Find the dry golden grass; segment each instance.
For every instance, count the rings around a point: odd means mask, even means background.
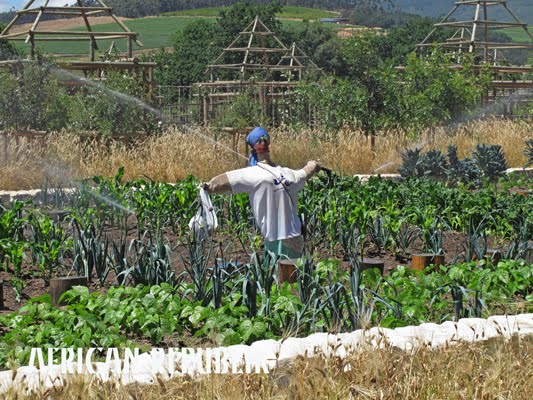
[[[268,375],[213,375],[197,380],[181,378],[148,386],[133,385],[118,388],[111,384],[84,381],[80,378],[74,379],[62,389],[57,389],[27,397],[10,393],[10,399],[49,398],[58,400],[91,399],[127,400],[176,399],[385,399],[419,400],[424,399],[495,399],[522,400],[530,399],[533,385],[533,336],[507,341],[500,339],[474,344],[462,344],[439,350],[420,349],[411,354],[393,348],[376,351],[369,350],[355,354],[344,361],[325,358],[301,359]]]
[[[83,141],[76,135],[63,133],[48,137],[46,149],[36,145],[15,147],[12,143],[8,149],[9,159],[3,164],[0,176],[0,190],[17,190],[43,187],[47,176],[51,185],[68,185],[72,180],[94,175],[113,176],[121,165],[126,169],[126,179],[148,176],[152,179],[173,182],[191,174],[205,181],[225,171],[246,165],[247,148],[241,135],[238,146],[239,156],[230,151],[233,147],[231,137],[201,127],[187,133],[172,129],[162,135],[151,137],[133,146],[127,146],[121,143],[106,143],[102,141]],[[272,129],[272,156],[276,162],[294,168],[302,167],[309,159],[319,159],[324,165],[344,174],[369,173],[377,171],[381,173],[394,172],[401,161],[401,154],[406,148],[423,146],[424,150],[437,148],[445,152],[449,144],[458,145],[460,157],[468,156],[478,143],[502,145],[510,167],[522,167],[526,161],[523,152],[525,141],[533,137],[533,129],[529,123],[496,120],[467,124],[453,131],[439,128],[428,131],[415,140],[409,139],[404,133],[392,131],[378,135],[373,150],[369,138],[361,132],[340,131],[333,134],[307,130],[296,131],[289,128]],[[213,144],[214,137],[222,146]],[[2,152],[0,162],[4,161]]]

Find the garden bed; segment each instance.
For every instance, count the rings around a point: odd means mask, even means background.
[[[122,183],[121,172],[113,179],[94,178],[86,181],[82,190],[49,196],[49,204],[36,206],[16,202],[2,209],[2,250],[4,261],[3,281],[7,308],[0,319],[2,365],[8,365],[12,356],[19,364],[27,361],[30,348],[46,345],[84,347],[142,345],[164,347],[250,343],[254,340],[306,335],[313,332],[347,332],[370,326],[394,327],[505,313],[531,312],[532,308],[533,270],[530,258],[533,198],[508,192],[517,182],[509,180],[471,190],[467,187],[450,187],[438,182],[411,179],[401,182],[372,178],[364,185],[356,178],[321,176],[308,183],[299,200],[307,251],[295,284],[275,285],[276,261],[262,251],[260,235],[254,224],[246,195],[213,196],[220,224],[214,237],[195,241],[187,224],[198,208],[196,180],[190,178],[173,185],[141,180]],[[50,305],[47,282],[52,278],[67,275],[90,276],[90,291],[77,288],[66,295],[67,306],[59,308]],[[420,252],[445,255],[445,265],[416,272],[407,268],[411,254]],[[384,277],[376,270],[362,270],[361,257],[381,258],[385,264]],[[500,250],[502,260],[494,263],[484,258],[489,248]],[[68,210],[68,218],[54,222],[49,211]],[[42,333],[36,336],[37,325]]]

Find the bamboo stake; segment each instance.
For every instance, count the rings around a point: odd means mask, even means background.
[[[96,41],[94,35],[90,36],[91,40],[91,50],[90,48],[91,53],[90,60],[94,62],[94,51],[99,49]],[[92,32],[92,28],[90,24],[84,9],[81,9],[81,14],[87,29],[90,32]],[[81,0],[77,0],[77,4],[81,7],[83,7]]]
[[[475,42],[477,27],[478,22],[479,18],[480,8],[480,3],[478,3],[476,7],[476,9],[473,27],[469,49],[469,53],[471,53],[475,51]]]
[[[459,7],[459,6],[457,3],[455,6],[449,14],[445,17],[444,17],[440,23],[443,23],[449,19],[455,12]],[[421,45],[426,43],[436,30],[437,28],[437,26],[436,25],[433,29],[426,37],[421,43]]]
[[[50,0],[46,0],[45,4],[43,8],[41,8],[31,28],[25,41],[26,44],[32,39],[33,33],[36,29],[41,18],[44,12],[44,7],[46,7],[48,5],[49,1]]]
[[[246,49],[244,57],[243,64],[241,70],[241,79],[245,80],[244,79],[245,67],[249,54],[253,39],[255,30],[256,30],[258,21],[259,21],[259,17],[257,15],[254,20],[253,26],[248,43],[247,49]]]

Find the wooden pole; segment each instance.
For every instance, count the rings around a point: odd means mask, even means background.
[[[488,18],[487,5],[486,1],[483,5],[484,19],[485,24],[484,25],[484,36],[485,40],[484,51],[484,62],[487,63],[488,61],[488,28]]]
[[[20,17],[21,15],[22,14],[18,13],[17,14],[13,19],[5,28],[1,33],[2,36],[6,34],[10,29],[17,21]],[[29,8],[35,0],[30,0],[23,8],[23,10],[25,10]]]
[[[362,270],[377,268],[381,274],[382,275],[384,275],[384,261],[380,259],[375,259],[363,258],[361,262],[361,266]]]
[[[132,38],[130,35],[127,39],[127,50],[128,58],[131,59],[133,58],[133,47]]]
[[[476,33],[479,20],[480,9],[481,5],[478,3],[476,7],[476,9],[473,27],[471,37],[469,52],[472,53],[475,51],[475,45]]]
[[[419,254],[412,254],[412,261],[411,265],[412,269],[422,271],[428,266],[433,264],[434,266],[444,265],[444,255],[438,255],[430,253],[423,253]]]
[[[111,16],[118,25],[126,32],[131,33],[131,32],[127,26],[114,15],[112,11],[109,11],[110,16]],[[140,47],[143,47],[143,44],[136,37],[134,40],[136,44]],[[102,0],[97,0],[103,7],[108,8]]]
[[[3,289],[3,281],[4,280],[0,279],[0,309],[1,311],[4,307]]]
[[[289,259],[287,260],[282,260],[278,261],[278,284],[281,285],[285,282],[287,282],[290,284],[297,282],[297,269],[294,260]]]
[[[8,161],[8,152],[9,136],[7,132],[3,132],[2,134],[3,136],[3,153],[4,155],[3,160],[5,165],[7,165]]]
[[[51,279],[50,284],[50,295],[52,300],[52,304],[57,307],[65,304],[59,303],[61,295],[75,286],[87,286],[88,282],[87,277],[81,277],[67,277]]]
[[[155,83],[154,80],[154,67],[150,65],[148,68],[148,72],[149,88],[149,96],[150,100],[153,100],[154,96]]]
[[[90,43],[90,61],[94,61],[95,59],[95,50],[98,49],[98,45],[93,34],[90,38],[91,38]],[[81,2],[81,0],[77,0],[77,3],[81,9],[81,14],[83,18],[86,27],[89,32],[92,32],[92,28],[90,24],[85,11]]]

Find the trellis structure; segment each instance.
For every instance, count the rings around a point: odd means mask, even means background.
[[[209,72],[211,83],[218,77],[216,72],[225,71],[238,71],[240,81],[245,82],[253,76],[259,75],[261,80],[266,81],[271,80],[275,72],[285,76],[285,81],[289,81],[295,77],[301,79],[303,71],[309,69],[319,70],[317,66],[311,61],[307,55],[294,44],[290,48],[286,47],[268,27],[256,16],[255,18],[215,60],[208,67],[205,72]]]
[[[432,46],[436,46],[455,51],[459,56],[464,53],[474,53],[480,55],[484,64],[489,63],[498,64],[498,50],[527,49],[533,49],[533,35],[529,30],[527,24],[523,23],[508,5],[506,0],[461,0],[456,2],[449,14],[444,17],[418,46],[419,49]],[[511,42],[503,43],[490,41],[488,33],[492,30],[497,30],[504,28],[521,28],[531,38],[531,43],[521,43]],[[453,28],[457,30],[446,42],[433,43],[432,39],[435,32],[443,28]],[[490,20],[489,9],[500,8],[506,11],[509,21],[502,21]],[[474,14],[472,20],[453,20],[454,16],[459,10],[470,7]]]
[[[0,35],[0,40],[23,41],[30,46],[30,56],[34,58],[36,42],[69,41],[89,41],[89,61],[95,61],[95,51],[99,48],[98,41],[109,40],[125,39],[127,43],[127,56],[132,59],[133,53],[133,42],[142,48],[142,44],[138,39],[138,33],[131,32],[127,26],[115,16],[111,7],[106,6],[103,0],[96,0],[99,6],[86,6],[86,0],[76,0],[76,6],[67,7],[63,6],[49,6],[50,0],[44,0],[44,5],[39,7],[33,5],[37,0],[29,0],[25,6],[20,10],[16,14]],[[78,17],[83,19],[86,31],[49,30],[41,29],[39,24],[45,16]],[[94,31],[89,19],[96,16],[110,16],[116,23],[118,31],[98,32]],[[35,18],[30,28],[13,33],[13,29],[22,16],[35,15]]]
[[[122,71],[126,73],[138,75],[145,86],[149,97],[155,97],[155,90],[154,69],[157,64],[150,62],[139,62],[133,58],[133,42],[142,48],[142,44],[138,39],[138,33],[132,32],[115,16],[111,7],[106,6],[103,0],[96,0],[98,5],[87,6],[87,0],[77,0],[75,6],[49,6],[50,0],[44,0],[43,6],[35,6],[36,0],[29,0],[25,6],[20,10],[16,14],[0,35],[0,40],[13,41],[23,41],[30,45],[30,59],[34,59],[36,42],[56,42],[89,41],[89,61],[60,61],[56,63],[59,68],[80,73],[85,77],[97,80],[105,79],[106,75],[109,71]],[[82,18],[86,29],[85,31],[50,30],[42,29],[40,23],[46,15],[73,18]],[[106,54],[111,52],[115,45],[115,40],[125,39],[127,43],[127,58],[116,61],[95,61],[95,53],[99,48],[99,42],[106,40],[113,40],[110,50],[106,51]],[[108,16],[115,21],[118,31],[110,32],[98,32],[94,30],[90,22],[91,17]],[[14,74],[18,74],[30,60],[10,60],[0,62],[0,68],[11,68]],[[23,16],[36,15],[30,29],[16,30],[17,24]],[[84,82],[77,79],[63,79],[62,84],[69,86],[75,86],[84,85]]]
[[[502,51],[510,51],[520,49],[533,49],[533,34],[512,10],[506,0],[458,0],[450,12],[439,23],[435,24],[433,29],[421,43],[417,46],[419,50],[430,47],[435,46],[454,53],[457,64],[451,68],[460,68],[465,54],[475,54],[475,68],[480,70],[488,68],[493,75],[493,82],[484,99],[484,103],[493,103],[498,110],[496,114],[507,117],[515,117],[517,111],[523,108],[523,105],[529,102],[533,96],[533,66],[508,66],[509,62]],[[520,28],[531,40],[523,43],[490,41],[489,32],[507,28]],[[444,42],[434,43],[432,40],[436,31],[452,27],[454,34]],[[460,12],[468,7],[472,10],[473,16],[469,21],[456,16]],[[497,8],[505,12],[506,17],[499,20],[491,19],[492,12]]]
[[[250,100],[257,102],[260,106],[264,115],[268,116],[272,124],[285,122],[292,117],[291,97],[294,93],[294,88],[304,75],[310,71],[321,72],[316,64],[294,43],[289,47],[285,46],[269,28],[256,16],[252,22],[241,32],[237,36],[206,69],[207,81],[194,84],[191,92],[196,99],[198,107],[196,113],[204,123],[208,124],[223,113],[226,106],[230,105],[236,97],[245,93],[250,96]]]

